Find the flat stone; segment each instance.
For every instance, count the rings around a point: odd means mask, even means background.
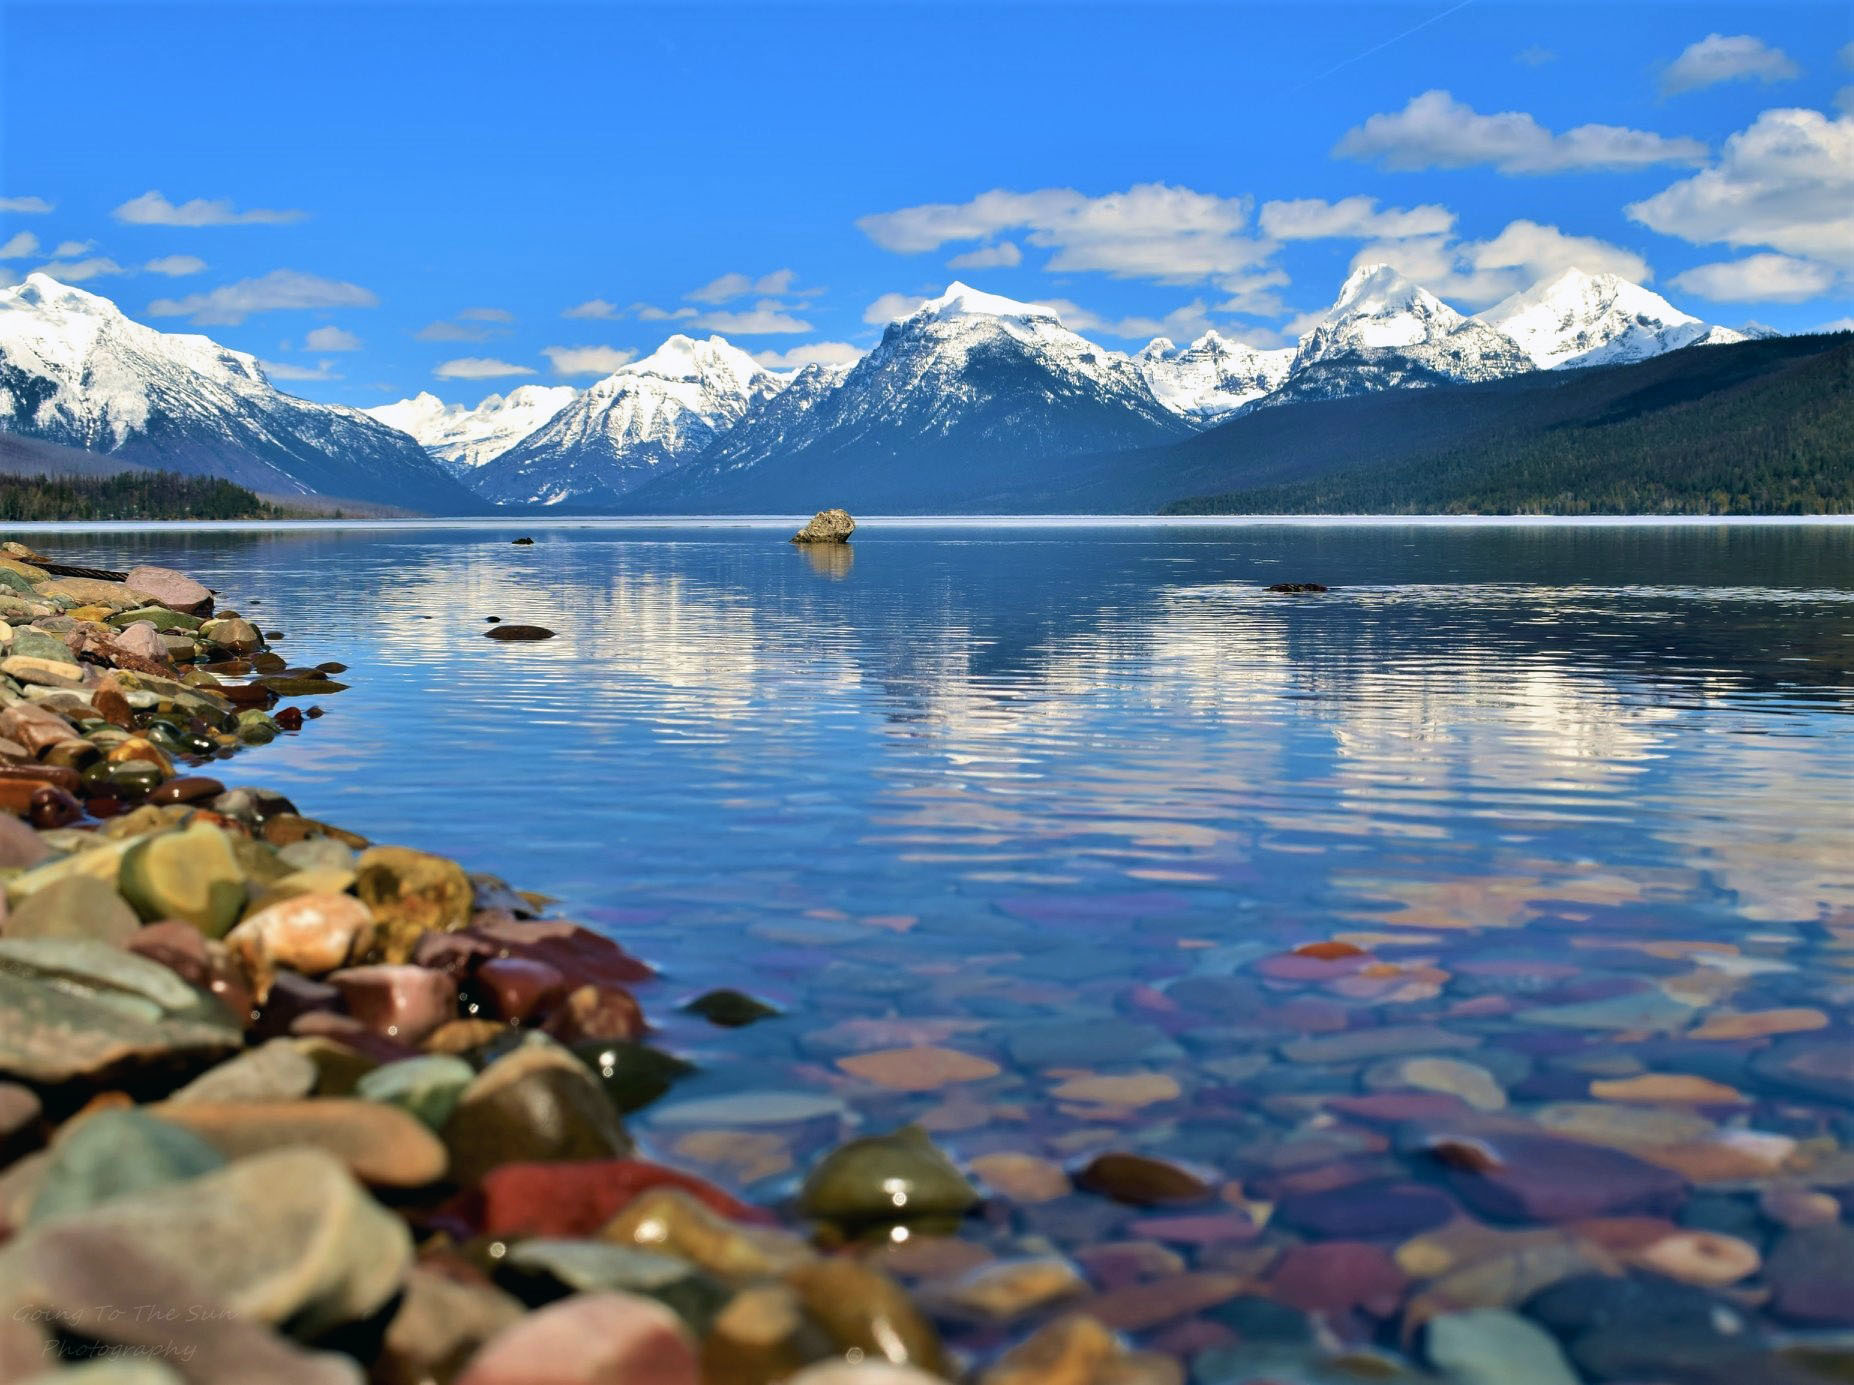
[[[1423,1091],[1443,1093],[1457,1097],[1473,1108],[1484,1111],[1499,1111],[1507,1106],[1507,1095],[1496,1077],[1484,1067],[1456,1059],[1427,1057],[1389,1059],[1367,1071],[1363,1079],[1366,1086],[1375,1089],[1411,1088]]]
[[[244,1052],[210,1069],[168,1098],[170,1103],[210,1102],[208,1103],[290,1101],[308,1097],[315,1088],[319,1073],[314,1063],[289,1040],[275,1039]]]
[[[191,1179],[222,1167],[227,1161],[216,1149],[185,1129],[135,1108],[101,1111],[67,1125],[51,1147],[31,1209],[30,1223],[81,1213],[117,1198]]]
[[[1323,1237],[1358,1239],[1385,1236],[1406,1237],[1447,1222],[1458,1213],[1454,1202],[1439,1190],[1421,1185],[1388,1181],[1369,1181],[1317,1192],[1287,1195],[1278,1200],[1272,1222]]]
[[[1051,1090],[1052,1098],[1059,1101],[1095,1104],[1133,1109],[1179,1099],[1183,1092],[1176,1079],[1166,1073],[1141,1073],[1137,1074],[1091,1076],[1068,1079]]]
[[[1708,1231],[1687,1231],[1661,1237],[1633,1251],[1628,1258],[1631,1264],[1686,1283],[1717,1287],[1737,1282],[1757,1272],[1762,1259],[1754,1246],[1739,1238]]]
[[[1123,1286],[1080,1301],[1078,1310],[1111,1330],[1141,1332],[1198,1312],[1235,1297],[1250,1287],[1250,1281],[1241,1276],[1212,1272],[1191,1272]]]
[[[8,912],[3,927],[8,938],[88,938],[116,947],[124,945],[143,926],[140,919],[109,884],[86,875],[70,875],[28,895],[19,905]]]
[[[856,1055],[838,1059],[837,1066],[851,1075],[899,1091],[929,1091],[953,1084],[987,1079],[999,1075],[1001,1068],[992,1061],[955,1050],[932,1046],[918,1046]]]
[[[1043,1021],[1013,1026],[1005,1032],[1005,1045],[1014,1063],[1027,1068],[1083,1067],[1181,1057],[1183,1052],[1162,1031],[1153,1026],[1107,1018]]]
[[[99,1081],[161,1070],[183,1077],[240,1046],[240,1035],[220,1023],[137,1012],[106,996],[103,989],[83,990],[48,980],[27,979],[0,971],[0,1072],[29,1082],[55,1084],[82,1077]]]
[[[1516,1012],[1514,1018],[1522,1023],[1580,1030],[1638,1030],[1650,1032],[1668,1032],[1686,1027],[1696,1007],[1673,999],[1656,988],[1593,1000],[1552,1006],[1536,1007]]]
[[[1031,1155],[1013,1152],[1000,1152],[976,1157],[970,1161],[972,1170],[994,1191],[1013,1201],[1024,1204],[1044,1203],[1066,1196],[1073,1190],[1067,1174],[1059,1164]]]
[[[196,580],[174,569],[153,565],[138,565],[128,572],[123,584],[133,595],[180,612],[191,614],[211,609],[212,593]]]
[[[1011,1323],[1060,1301],[1082,1297],[1090,1291],[1087,1282],[1073,1264],[1057,1256],[991,1262],[977,1267],[951,1281],[926,1287],[922,1294],[938,1315],[998,1323]]]
[[[1360,1308],[1378,1318],[1393,1316],[1408,1282],[1388,1253],[1378,1246],[1358,1241],[1331,1241],[1288,1248],[1268,1276],[1268,1291],[1275,1300],[1307,1312],[1341,1312]]]
[[[1294,1039],[1280,1045],[1281,1055],[1295,1063],[1341,1064],[1402,1054],[1473,1048],[1477,1042],[1472,1036],[1421,1024],[1415,1025],[1386,1025]]]
[[[1625,1212],[1664,1213],[1676,1208],[1684,1197],[1685,1181],[1678,1175],[1619,1150],[1540,1136],[1504,1132],[1484,1137],[1479,1143],[1483,1151],[1461,1160],[1447,1146],[1439,1149],[1449,1184],[1468,1205],[1485,1216],[1498,1220],[1565,1221]]]
[[[496,1168],[482,1179],[470,1220],[477,1233],[495,1237],[526,1236],[561,1238],[593,1236],[644,1194],[664,1187],[687,1195],[720,1216],[735,1220],[752,1219],[762,1215],[717,1187],[684,1172],[637,1158],[567,1162],[508,1163]]]
[[[1822,1010],[1811,1008],[1787,1008],[1756,1012],[1714,1013],[1702,1024],[1686,1032],[1684,1037],[1690,1039],[1732,1041],[1816,1030],[1829,1026],[1829,1018]]]
[[[595,1077],[573,1056],[552,1043],[526,1045],[500,1058],[482,1071],[464,1092],[442,1133],[451,1153],[453,1177],[462,1184],[475,1183],[500,1163],[609,1158],[630,1153],[631,1143],[616,1112]]]
[[[1844,1028],[1836,1033],[1780,1038],[1769,1047],[1753,1054],[1750,1060],[1751,1070],[1761,1078],[1784,1088],[1842,1103],[1854,1103],[1854,1034]]]
[[[411,1240],[402,1220],[373,1203],[335,1158],[316,1150],[283,1150],[240,1160],[193,1179],[116,1198],[77,1215],[52,1219],[28,1229],[0,1250],[0,1284],[26,1283],[33,1277],[32,1266],[72,1245],[99,1237],[112,1244],[127,1243],[182,1269],[207,1297],[242,1317],[269,1324],[290,1323],[292,1331],[309,1336],[373,1315],[397,1292],[411,1263]]]
[[[264,1102],[253,1101],[168,1103],[152,1108],[156,1114],[195,1133],[227,1157],[236,1160],[279,1149],[306,1148],[322,1150],[340,1160],[355,1177],[376,1187],[420,1188],[443,1177],[449,1164],[443,1144],[420,1122],[400,1110],[363,1100],[323,1098],[308,1100]]]
[[[1583,1141],[1623,1148],[1653,1147],[1688,1143],[1708,1137],[1715,1131],[1714,1123],[1692,1112],[1663,1107],[1577,1102],[1556,1102],[1537,1108],[1532,1115],[1536,1124],[1549,1133]]]
[[[1645,1073],[1634,1077],[1593,1081],[1590,1085],[1591,1095],[1601,1100],[1650,1104],[1658,1103],[1712,1105],[1746,1105],[1747,1098],[1736,1089],[1703,1077],[1686,1074]]]
[[[701,1375],[693,1342],[675,1313],[656,1301],[631,1294],[604,1292],[575,1295],[521,1318],[491,1339],[456,1378],[455,1385],[628,1385],[701,1385]]]
[[[1779,1385],[1772,1374],[1757,1369],[1762,1348],[1743,1312],[1707,1291],[1656,1276],[1607,1277],[1583,1276],[1564,1280],[1538,1293],[1525,1306],[1526,1313],[1559,1336],[1572,1363],[1593,1379],[1604,1381],[1752,1381]]]
[[[1505,1309],[1483,1308],[1436,1318],[1429,1323],[1425,1343],[1429,1360],[1458,1385],[1579,1385],[1579,1378],[1564,1358],[1555,1339],[1532,1322]]]
[[[1778,1241],[1767,1262],[1765,1278],[1773,1286],[1772,1311],[1788,1321],[1815,1326],[1854,1325],[1854,1227],[1838,1224],[1807,1227],[1786,1232]]]

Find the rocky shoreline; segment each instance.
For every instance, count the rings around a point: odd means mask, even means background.
[[[981,1130],[957,1164],[917,1125],[819,1144],[795,1193],[773,1209],[638,1151],[626,1119],[665,1093],[684,1065],[652,1044],[653,971],[608,936],[549,915],[546,900],[410,846],[374,844],[259,788],[226,786],[216,762],[310,724],[343,667],[293,668],[261,627],[182,574],[155,568],[85,575],[9,544],[0,565],[0,1140],[0,1382],[51,1373],[145,1385],[216,1381],[892,1385],[952,1378],[987,1385],[1312,1385],[1371,1379],[1472,1385],[1844,1380],[1854,1357],[1854,1169],[1844,1017],[1786,998],[1776,962],[1676,943],[1660,988],[1515,1011],[1527,978],[1496,956],[1449,963],[1480,988],[1462,995],[1441,965],[1382,961],[1362,934],[1248,959],[1244,974],[1140,990],[1138,1025],[1049,1024],[1011,1049],[1081,1128],[1066,1164],[1025,1123],[1022,1093],[922,1110],[932,1131]],[[836,1066],[908,1103],[1006,1080],[999,1065],[908,1022],[869,1023],[885,1042]],[[1176,1074],[1144,1069],[1180,1004],[1216,1009],[1241,1050]],[[1162,1132],[1187,1096],[1193,1113],[1221,1123],[1220,1141],[1176,1162]],[[688,1006],[707,1023],[735,1028],[771,1017],[752,996],[721,990]],[[675,1146],[750,1155],[753,1131],[703,1130]],[[1854,945],[1845,922],[1825,934],[1830,953]]]

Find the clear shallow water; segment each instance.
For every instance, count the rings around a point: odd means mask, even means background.
[[[1465,1032],[1521,1110],[1583,1093],[1560,1050],[1576,1044],[1590,1069],[1701,1071],[1755,1090],[1758,1047],[1660,1038],[1717,1012],[1817,1006],[1841,1024],[1854,989],[1854,528],[1726,526],[875,526],[846,552],[793,549],[788,528],[589,525],[62,533],[56,547],[100,566],[159,560],[197,573],[285,638],[292,662],[345,661],[353,683],[309,729],[237,762],[232,778],[284,788],[308,811],[376,837],[441,851],[551,894],[664,969],[643,999],[671,1043],[706,1066],[642,1122],[672,1149],[688,1124],[736,1124],[678,1104],[733,1091],[797,1088],[844,1102],[845,1122],[714,1158],[717,1176],[776,1192],[814,1144],[854,1126],[923,1117],[963,1154],[1013,1148],[1060,1158],[1132,1143],[1262,1179],[1320,1124],[1296,1097],[1369,1085],[1362,1067],[1285,1062],[1280,1044],[1341,1025],[1442,1023]],[[896,1091],[836,1066],[847,1055],[921,1042],[996,1062],[999,1073],[925,1092]],[[1623,995],[1677,997],[1687,1020],[1572,1036],[1524,1018],[1526,1009]],[[767,996],[790,1014],[746,1031],[718,1032],[672,1012],[684,997],[722,983]],[[1314,980],[1270,977],[1265,960],[1295,945],[1340,937],[1375,954],[1371,973]],[[1128,1108],[1054,1094],[1070,1072],[1170,1074],[1177,1097]],[[1846,1115],[1772,1102],[1732,1118],[1803,1137]],[[555,641],[504,646],[481,638],[488,614],[558,629]],[[1324,597],[1271,596],[1265,583],[1312,578],[1335,588]]]

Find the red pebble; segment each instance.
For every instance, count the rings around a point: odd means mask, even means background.
[[[477,1189],[454,1202],[450,1210],[463,1216],[477,1233],[494,1236],[588,1237],[596,1233],[643,1192],[659,1187],[681,1188],[721,1215],[735,1220],[764,1223],[769,1217],[699,1178],[640,1159],[514,1163],[499,1166],[484,1177]]]

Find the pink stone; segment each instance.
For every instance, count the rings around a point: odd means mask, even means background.
[[[151,622],[139,621],[124,628],[114,641],[118,648],[143,658],[165,660],[168,656],[166,646],[155,626]]]
[[[326,979],[341,993],[349,1013],[371,1031],[415,1046],[444,1023],[457,1017],[457,987],[447,974],[409,964],[385,964],[348,968],[333,973]]]
[[[1335,1241],[1291,1247],[1282,1257],[1268,1280],[1269,1293],[1277,1301],[1308,1312],[1338,1312],[1359,1308],[1384,1319],[1394,1314],[1408,1281],[1382,1247],[1362,1242]]]
[[[1263,959],[1256,963],[1254,969],[1257,974],[1274,980],[1297,981],[1327,981],[1355,973],[1374,960],[1363,953],[1331,959],[1288,953]]]
[[[527,1315],[492,1338],[456,1378],[456,1385],[702,1385],[694,1346],[678,1318],[660,1303],[628,1294],[603,1292],[575,1295]]]
[[[1261,1234],[1261,1229],[1245,1215],[1238,1213],[1146,1218],[1135,1221],[1128,1228],[1129,1234],[1177,1244],[1203,1245],[1254,1240]]]
[[[209,589],[194,579],[174,569],[152,565],[141,565],[129,570],[124,583],[135,595],[182,612],[193,613],[211,609],[212,595]]]
[[[476,968],[471,988],[494,1017],[518,1023],[548,1010],[566,994],[566,982],[560,971],[546,963],[518,957],[488,959]]]

